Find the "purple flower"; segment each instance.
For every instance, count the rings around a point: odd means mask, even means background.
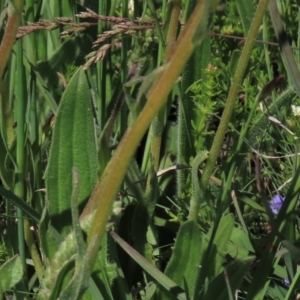
[[[270,202],[269,203],[271,211],[272,209],[273,214],[277,215],[279,213],[279,209],[280,210],[285,199],[285,197],[280,196],[282,195],[277,194],[276,195],[275,194]]]
[[[282,279],[282,283],[286,286],[288,286],[286,287],[290,286],[290,281],[287,279]]]

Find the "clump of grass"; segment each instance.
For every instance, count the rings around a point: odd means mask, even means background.
[[[101,299],[168,299],[172,297],[202,299],[233,298],[239,289],[238,299],[289,299],[296,295],[299,278],[298,266],[299,220],[298,214],[299,182],[299,122],[296,108],[299,96],[294,91],[291,69],[284,64],[288,59],[282,60],[270,18],[265,15],[252,51],[247,54],[248,63],[240,73],[239,64],[257,2],[241,1],[250,11],[247,17],[241,13],[240,3],[228,0],[226,8],[213,14],[218,1],[200,1],[146,2],[134,1],[130,14],[127,1],[80,1],[86,8],[73,1],[64,1],[58,5],[54,0],[35,2],[26,0],[22,23],[16,36],[9,41],[14,47],[10,60],[1,58],[3,74],[0,84],[1,103],[0,144],[0,193],[3,197],[4,216],[16,216],[5,219],[7,235],[0,235],[0,273],[12,274],[13,279],[7,285],[0,276],[0,284],[10,297],[33,293],[41,298],[58,297]],[[166,78],[165,73],[186,54],[190,46],[188,41],[176,56],[177,38],[189,21],[183,19],[197,2],[204,10],[204,22],[213,22],[205,40],[182,74],[178,66]],[[298,2],[277,2],[286,30],[291,36],[293,59],[298,59],[297,41],[299,37],[298,20]],[[221,114],[228,109],[227,96],[232,84],[236,84],[235,92],[231,94],[231,116],[224,125]],[[166,105],[148,128],[162,93]],[[23,1],[13,0],[19,19],[23,10]],[[117,196],[114,205],[109,197],[118,189],[127,192]],[[284,200],[274,214],[274,196]],[[79,166],[80,171],[72,184],[71,169]],[[105,251],[97,251],[100,235],[99,227],[103,235],[102,246]],[[65,211],[57,204],[57,213],[52,212],[56,202],[67,206]],[[193,38],[193,42],[204,33],[199,29]],[[223,130],[217,141],[213,143],[214,135]],[[178,140],[179,133],[187,138],[184,142]],[[48,115],[54,121],[54,126],[46,121]],[[14,16],[14,10],[8,10],[9,17]],[[91,202],[83,209],[91,193]],[[45,190],[45,180],[47,184],[46,196],[40,192]],[[67,132],[64,139],[60,141],[59,136]],[[171,93],[166,93],[165,86],[169,86]],[[137,152],[131,147],[139,144]],[[111,210],[118,215],[105,214]]]

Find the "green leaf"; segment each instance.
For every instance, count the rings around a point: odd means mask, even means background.
[[[0,89],[1,101],[0,105],[1,113],[0,130],[5,146],[7,150],[11,148],[15,139],[15,135],[13,123],[14,123],[13,114],[13,108],[10,102],[10,101],[5,81],[1,81],[0,84]]]
[[[227,246],[230,239],[231,235],[234,225],[234,220],[233,215],[229,214],[227,215],[222,217],[218,226],[218,228],[216,234],[214,238],[214,242],[217,246],[217,254],[215,258],[215,275],[219,274],[222,268],[224,261],[225,254],[227,253]]]
[[[209,28],[211,24],[213,18],[212,18],[214,2],[217,2],[215,1],[203,1],[203,7],[202,5],[203,12],[204,10],[203,16],[198,26],[192,39],[192,43],[195,45],[197,45],[202,41],[203,37]]]
[[[203,254],[207,247],[208,243],[200,229],[198,225],[195,221],[187,221],[180,227],[176,241],[174,247],[173,253],[168,265],[165,271],[165,275],[176,282],[180,287],[185,289],[187,295],[194,295],[196,282],[198,277],[199,272],[201,268],[201,263]],[[169,299],[165,296],[166,297],[161,299]]]
[[[239,258],[245,258],[249,253],[250,252],[254,253],[255,252],[252,245],[248,235],[243,231],[239,228],[234,227],[232,231],[231,239],[230,239],[232,243],[228,243],[228,251],[231,255],[238,259]]]
[[[39,213],[35,211],[32,207],[18,197],[12,192],[0,186],[0,194],[8,200],[12,202],[13,204],[19,208],[24,212],[36,222],[38,222],[40,221],[40,217]]]
[[[51,289],[45,290],[47,289],[44,290],[45,294],[41,293],[39,299],[43,299],[56,300],[60,292],[62,285],[64,286],[70,278],[70,272],[73,268],[74,265],[75,255],[73,255],[67,260],[63,263],[62,264],[60,269],[55,271],[57,271],[57,275],[54,282],[51,283]],[[47,292],[51,292],[48,295]]]
[[[114,259],[116,256],[116,251],[115,247],[114,242],[109,234],[106,235],[102,242],[101,247],[101,251],[99,251],[98,259],[95,264],[93,272],[93,277],[97,283],[98,294],[102,296],[97,298],[101,299],[103,296],[103,299],[113,299],[114,297],[112,293],[112,287],[117,285],[116,280],[118,276],[118,267]],[[86,252],[84,257],[79,258],[77,253],[76,264],[76,269],[74,274],[68,285],[60,294],[60,299],[70,299],[74,300],[79,299],[96,299],[91,295],[92,293],[91,282],[89,274],[87,270],[87,265],[86,260],[90,254]],[[123,294],[121,298],[117,299],[125,299]],[[89,286],[89,290],[85,292],[85,291]],[[79,246],[77,252],[79,252]],[[119,277],[118,280],[122,280]],[[93,290],[95,292],[95,286]]]
[[[300,85],[299,81],[300,73],[298,65],[292,49],[289,43],[289,39],[284,27],[277,5],[276,0],[270,0],[269,7],[269,11],[274,29],[280,48],[282,58],[287,72],[294,86],[296,92],[300,97]]]
[[[101,250],[98,254],[98,258],[96,264],[94,268],[94,274],[98,279],[98,287],[103,295],[104,299],[113,299],[112,291],[112,287],[117,285],[115,280],[123,280],[120,278],[118,278],[118,266],[116,262],[117,256],[116,246],[111,236],[107,232],[102,241],[101,246]]]
[[[194,157],[196,153],[194,148],[195,138],[199,139],[193,133],[192,120],[196,120],[197,111],[195,103],[192,99],[193,94],[188,90],[191,85],[203,78],[203,74],[205,70],[211,62],[211,38],[207,35],[200,45],[196,47],[193,53],[187,62],[183,70],[182,75],[181,87],[182,91],[182,97],[179,97],[178,122],[178,139],[177,143],[178,163],[185,163],[189,162],[190,156]],[[188,172],[176,172],[177,180],[177,192],[179,197],[181,197],[183,192],[184,186],[187,180]],[[188,19],[198,2],[195,0],[191,0],[187,2],[186,15],[186,19]]]
[[[229,65],[229,69],[231,77],[233,78],[234,75],[241,55],[241,51],[239,50],[234,50],[231,56]]]
[[[63,239],[57,232],[50,224],[50,219],[48,210],[45,208],[42,215],[41,219],[39,223],[39,237],[41,249],[42,253],[44,257],[44,262],[46,266],[49,266],[51,261],[53,258],[55,253],[58,249],[58,246]]]
[[[6,262],[0,267],[0,282],[2,291],[6,291],[6,290],[10,289],[22,279],[23,273],[22,263],[20,258],[19,255],[15,255]]]
[[[112,237],[127,254],[133,259],[149,274],[162,286],[171,293],[167,294],[172,296],[166,299],[170,300],[174,298],[181,300],[185,300],[186,298],[185,292],[169,277],[164,274],[159,270],[152,264],[128,244],[113,231],[111,231],[110,234]],[[160,297],[159,300],[164,298]]]
[[[246,37],[250,28],[251,24],[255,11],[254,5],[253,5],[252,1],[244,0],[237,0],[239,1],[235,1],[237,6],[238,11],[240,16],[244,32],[244,34]]]
[[[209,154],[209,152],[207,151],[200,151],[194,159],[193,165],[192,168],[192,185],[193,193],[192,191],[194,201],[195,201],[202,204],[201,202],[203,202],[203,193],[200,188],[199,183],[198,175],[199,171],[199,167],[203,161],[207,159]]]
[[[292,100],[296,98],[296,94],[294,90],[292,88],[288,88],[288,89],[281,93],[273,103],[269,106],[267,111],[265,112],[267,113],[261,113],[254,121],[254,123],[252,127],[249,131],[246,137],[248,140],[248,144],[252,147],[257,143],[263,134],[270,123],[268,116],[274,116],[281,108],[290,104]],[[258,97],[262,97],[259,94]]]
[[[206,292],[202,292],[196,299],[211,300],[211,299],[218,300],[229,299],[228,290],[226,280],[228,280],[231,291],[235,292],[241,284],[253,261],[254,261],[254,257],[249,257],[243,260],[239,260],[235,261],[228,266],[226,266],[226,274],[222,272],[213,280],[209,283],[208,288]]]
[[[208,158],[209,152],[207,151],[200,151],[194,159],[192,170],[192,196],[190,204],[190,210],[188,219],[191,220],[197,220],[199,212],[200,206],[204,202],[203,191],[201,191],[199,184],[198,174],[199,172],[199,167],[202,162]]]
[[[259,212],[264,213],[265,211],[264,207],[259,204],[253,200],[249,198],[245,197],[241,198],[241,199],[244,203],[248,205]]]
[[[8,152],[9,151],[5,145],[3,141],[3,139],[1,135],[0,137],[0,177],[3,185],[7,188],[9,188],[13,186],[13,181],[14,177],[13,166],[11,158]]]
[[[48,202],[48,207],[51,218],[51,223],[58,231],[64,235],[68,232],[67,227],[72,225],[70,207],[71,209],[72,177],[72,167],[76,167],[81,177],[80,183],[79,208],[92,192],[97,180],[97,164],[96,145],[94,132],[93,115],[93,110],[91,102],[88,82],[85,74],[82,68],[79,68],[73,76],[68,85],[62,97],[54,129],[52,144],[51,148],[48,168],[46,174],[46,186]]]

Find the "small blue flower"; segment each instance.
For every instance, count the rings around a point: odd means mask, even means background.
[[[282,195],[277,194],[276,195],[275,194],[270,202],[269,203],[271,211],[272,209],[273,214],[277,215],[279,213],[279,209],[280,210],[285,199],[285,197],[280,196]]]
[[[288,286],[286,287],[290,286],[290,281],[287,279],[282,279],[282,283],[286,286]]]

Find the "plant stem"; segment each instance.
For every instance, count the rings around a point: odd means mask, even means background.
[[[7,63],[11,53],[12,48],[14,44],[16,36],[19,26],[21,20],[22,12],[24,4],[24,0],[10,0],[8,6],[8,18],[6,27],[5,31],[0,47],[0,79],[2,79]]]
[[[176,40],[178,30],[179,20],[181,8],[181,0],[174,0],[172,4],[172,8],[170,20],[167,37],[166,44],[166,60],[167,60],[172,51],[172,49]]]
[[[15,94],[16,96],[16,109],[17,107],[16,116],[17,123],[16,134],[16,161],[17,165],[16,176],[16,183],[14,189],[15,194],[21,199],[25,202],[25,162],[26,152],[25,141],[26,137],[25,126],[26,98],[26,84],[24,67],[23,62],[23,53],[22,40],[20,40],[16,46],[17,61],[16,84]],[[20,257],[24,268],[24,272],[26,272],[26,261],[24,228],[23,217],[24,219],[23,211],[19,208],[17,208],[18,228],[18,244]]]
[[[213,172],[214,166],[218,156],[223,143],[224,138],[228,127],[237,97],[244,75],[255,41],[256,36],[263,19],[264,14],[267,8],[269,0],[261,0],[258,5],[247,37],[246,42],[240,57],[236,71],[234,75],[232,83],[222,117],[211,148],[210,154],[201,179],[201,184],[202,190],[206,189],[211,175]]]
[[[184,65],[196,46],[200,43],[205,36],[207,30],[209,19],[208,13],[212,11],[209,9],[212,5],[210,0],[201,0],[198,4],[174,47],[172,54],[167,61],[164,69],[158,77],[149,91],[147,95],[147,103],[139,116],[133,126],[128,128],[120,144],[106,168],[91,197],[84,211],[81,216],[81,220],[90,215],[94,210],[95,213],[88,236],[88,251],[91,255],[88,259],[89,270],[92,271],[93,267],[107,223],[109,217],[112,210],[113,203],[130,162],[139,142],[145,133],[154,117],[165,103],[167,97],[179,75]]]
[[[164,122],[166,111],[165,107],[159,111],[157,115],[152,122],[151,127],[151,153],[153,158],[154,166],[154,170],[157,172],[159,168],[160,156],[162,137],[163,130],[165,121]],[[165,61],[167,61],[172,52],[172,49],[175,43],[177,36],[178,26],[181,7],[181,0],[176,0],[171,4],[172,8],[169,26],[167,35],[166,44],[166,50]],[[163,41],[160,42],[163,43]]]

